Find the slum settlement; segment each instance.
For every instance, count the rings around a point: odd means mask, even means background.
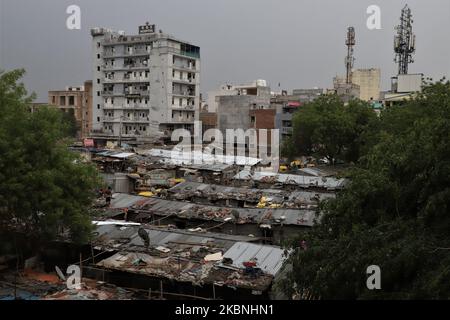
[[[345,186],[346,180],[338,177],[336,173],[312,163],[294,164],[282,173],[266,171],[257,158],[237,157],[232,164],[211,155],[195,154],[186,155],[169,149],[113,150],[73,147],[72,151],[82,153],[84,160],[95,164],[104,180],[104,185],[93,205],[93,218],[94,234],[90,242],[80,246],[63,239],[53,242],[45,247],[40,257],[31,257],[27,261],[28,278],[23,277],[19,294],[40,299],[268,299],[288,298],[273,289],[278,280],[282,278],[288,266],[287,261],[293,250],[286,250],[284,244],[292,240],[302,243],[302,237],[320,219],[319,202],[332,198]],[[63,271],[75,265],[80,268],[82,280],[78,288],[67,288],[61,285],[66,279]],[[0,289],[0,300],[17,297],[17,289],[3,285]],[[40,282],[39,290],[25,289],[44,277],[50,277],[50,282]],[[195,157],[201,157],[203,162],[199,164]]]

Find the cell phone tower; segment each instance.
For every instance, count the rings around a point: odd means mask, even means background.
[[[355,31],[354,27],[348,27],[347,34],[346,42],[345,43],[347,46],[348,52],[347,50],[347,55],[345,59],[346,69],[346,83],[348,84],[352,83],[352,70],[354,63],[355,59],[353,55],[354,50],[353,48],[355,44]]]
[[[398,31],[394,38],[394,50],[396,54],[394,60],[398,65],[398,74],[408,74],[408,64],[414,62],[412,55],[415,51],[415,36],[412,31],[412,24],[413,22],[411,13],[411,9],[407,5],[401,10],[400,24],[394,28]]]

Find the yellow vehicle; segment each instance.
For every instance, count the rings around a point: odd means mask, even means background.
[[[279,172],[286,172],[288,169],[289,168],[285,165],[280,165],[279,170]]]
[[[291,162],[290,165],[292,167],[296,166],[297,167],[301,167],[302,165],[302,161],[300,160],[295,160]]]

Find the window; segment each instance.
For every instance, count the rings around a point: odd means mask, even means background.
[[[97,117],[97,121],[100,122],[100,117]]]
[[[100,59],[100,54],[97,54],[97,59]]]
[[[56,102],[56,96],[52,96],[52,103],[55,104]]]
[[[66,105],[65,96],[61,96],[60,98],[60,102],[59,105],[64,106]]]
[[[100,84],[100,79],[97,79],[97,83]]]
[[[100,109],[100,104],[97,104],[97,108]]]
[[[100,91],[97,91],[97,96],[100,96]]]
[[[74,106],[75,104],[75,97],[73,96],[69,96],[69,100],[68,98],[69,102],[69,106]]]
[[[100,42],[97,42],[97,47],[99,48],[101,46]]]

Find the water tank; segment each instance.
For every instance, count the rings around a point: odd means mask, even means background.
[[[267,82],[268,81],[259,79],[257,80],[256,81],[256,85],[259,86],[265,87],[267,86]]]

